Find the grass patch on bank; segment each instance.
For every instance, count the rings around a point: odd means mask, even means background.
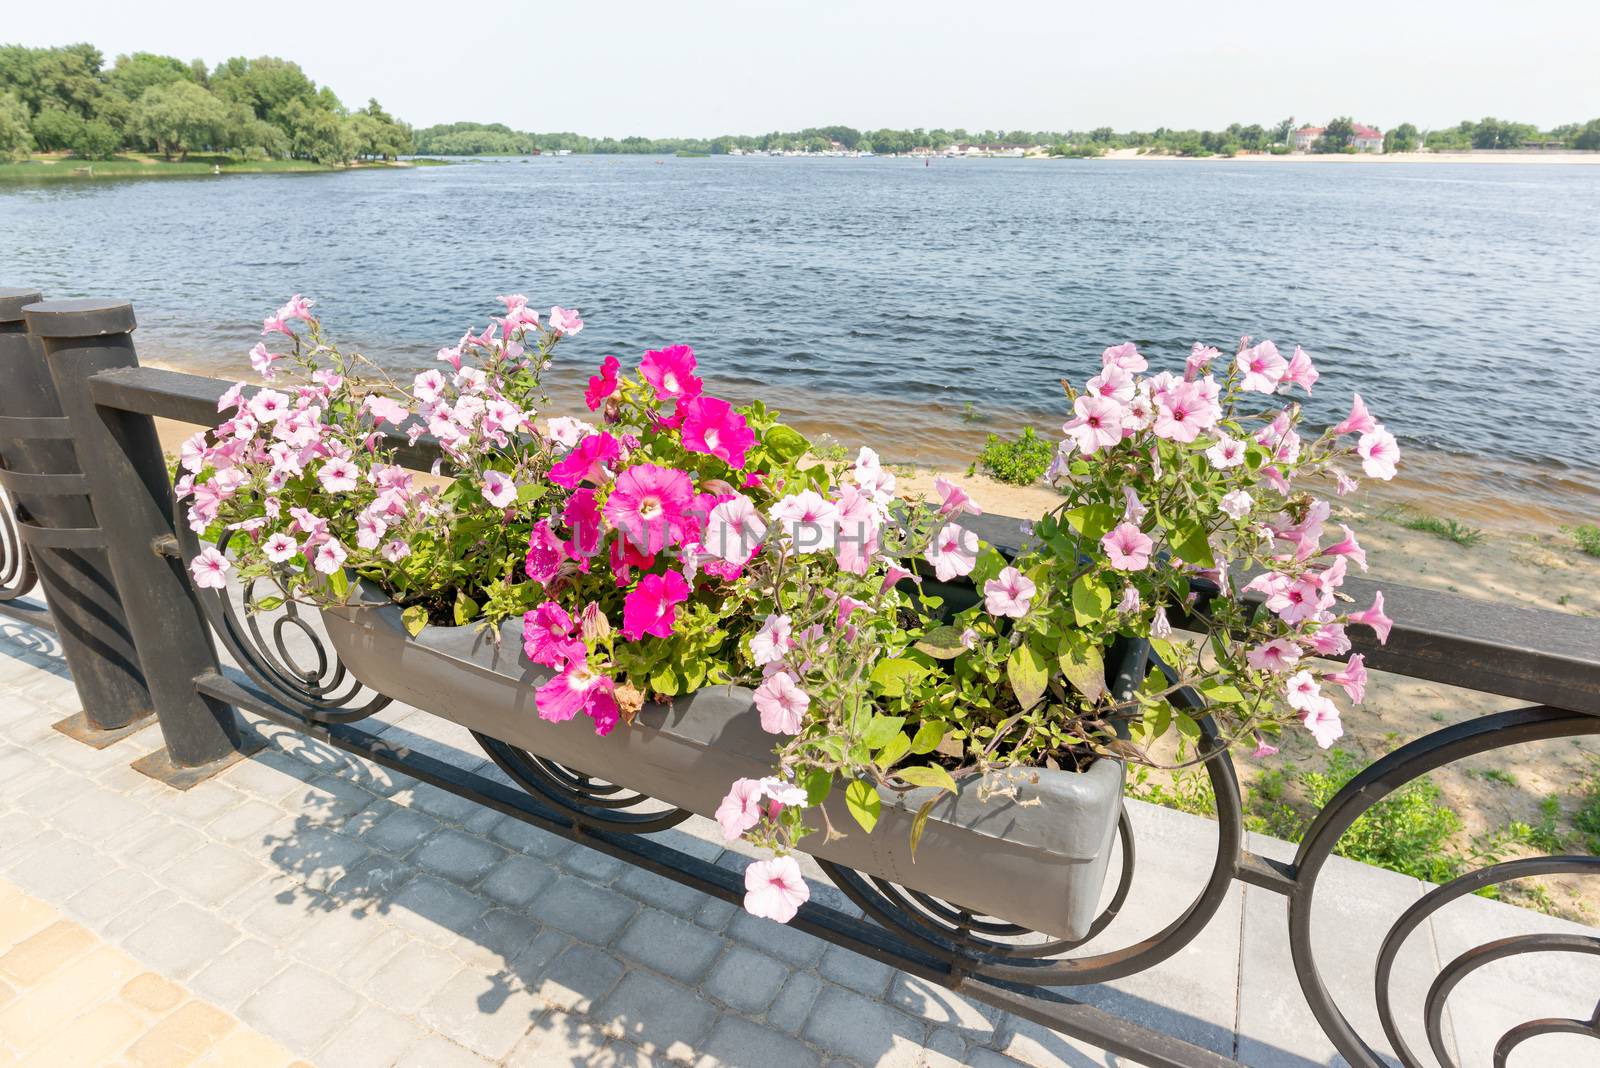
[[[1384,512],[1382,517],[1406,529],[1430,534],[1458,545],[1469,548],[1480,544],[1485,538],[1484,530],[1467,525],[1453,518],[1443,518],[1401,507]]]
[[[1573,539],[1574,543],[1579,550],[1590,556],[1600,557],[1600,525],[1590,524],[1583,524],[1574,526],[1563,527],[1562,531]]]
[[[109,160],[87,160],[69,156],[38,155],[26,161],[0,164],[0,181],[55,181],[75,179],[168,177],[269,173],[307,173],[396,167],[449,165],[444,161],[423,161],[400,163],[358,163],[347,167],[326,165],[307,160],[245,160],[224,155],[192,154],[184,161],[168,161],[156,156],[128,153]]]
[[[1029,426],[1014,440],[1004,439],[995,434],[989,434],[982,450],[968,472],[969,476],[981,468],[986,475],[998,481],[1012,485],[1027,486],[1037,481],[1049,467],[1056,450],[1055,443],[1038,437],[1033,428]]]

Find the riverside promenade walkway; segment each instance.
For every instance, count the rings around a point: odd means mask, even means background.
[[[183,794],[128,767],[161,744],[154,726],[97,752],[50,727],[78,707],[53,635],[0,621],[0,1064],[269,1066],[642,1065],[1094,1065],[1133,1064],[737,909],[290,732],[257,723],[265,749]],[[1341,1064],[1304,1005],[1290,960],[1283,897],[1238,883],[1206,933],[1161,967],[1074,995],[1182,1036],[1253,1066]],[[1487,1065],[1495,1039],[1514,1024],[1542,1016],[1589,1016],[1600,988],[1600,959],[1536,954],[1483,968],[1452,995],[1445,1033],[1460,1064]],[[1313,930],[1324,974],[1365,1036],[1381,1039],[1370,986],[1377,944],[1395,917],[1426,888],[1416,880],[1334,858],[1324,880]],[[1134,803],[1141,878],[1104,943],[1118,946],[1162,927],[1187,904],[1210,864],[1216,834],[1207,820]],[[1398,964],[1397,1007],[1414,1048],[1425,1049],[1419,1006],[1441,964],[1486,939],[1527,932],[1589,929],[1471,896],[1448,906],[1414,938]],[[389,708],[385,738],[476,768],[486,763],[457,727],[417,712]],[[1592,1065],[1593,1040],[1553,1036],[1526,1045],[1512,1065]],[[704,856],[743,866],[706,820],[665,833]],[[1249,848],[1288,859],[1291,847],[1255,838]]]

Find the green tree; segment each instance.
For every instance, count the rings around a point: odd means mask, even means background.
[[[187,80],[148,88],[135,105],[131,121],[135,133],[153,145],[169,160],[175,153],[184,160],[191,149],[215,144],[221,140],[228,116],[226,106],[207,90]]]
[[[138,101],[149,88],[166,85],[180,80],[195,81],[194,72],[189,65],[174,57],[139,51],[130,55],[119,55],[108,76],[109,86],[130,101]]]
[[[1583,150],[1600,150],[1600,117],[1587,122],[1571,140],[1571,146],[1576,149]]]
[[[40,150],[46,152],[70,149],[81,134],[84,126],[84,120],[80,116],[57,107],[51,107],[39,112],[32,120],[31,127],[34,141]]]
[[[1313,146],[1313,151],[1320,153],[1331,153],[1340,152],[1350,146],[1354,133],[1354,123],[1350,117],[1339,117],[1329,122],[1322,135]]]
[[[92,160],[104,160],[113,158],[121,145],[122,135],[109,124],[99,119],[94,119],[83,124],[72,146],[76,155],[82,158]]]
[[[29,111],[14,92],[0,92],[0,157],[11,159],[26,159],[33,146],[33,141],[29,123]]]
[[[1385,152],[1390,153],[1415,151],[1419,142],[1419,133],[1416,127],[1410,123],[1403,123],[1390,129],[1385,135]]]

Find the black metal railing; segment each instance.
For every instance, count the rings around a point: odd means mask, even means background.
[[[1339,1052],[1354,1065],[1425,1064],[1396,1020],[1411,1012],[1441,1065],[1455,1064],[1441,1024],[1448,999],[1463,978],[1492,961],[1533,953],[1600,954],[1600,937],[1571,934],[1516,935],[1487,941],[1445,962],[1419,1005],[1396,1005],[1395,961],[1410,937],[1445,905],[1477,890],[1533,875],[1600,875],[1600,857],[1550,856],[1490,864],[1427,892],[1389,926],[1371,970],[1381,1034],[1359,1032],[1325,980],[1310,935],[1320,879],[1342,835],[1377,803],[1437,768],[1468,757],[1546,740],[1600,734],[1600,621],[1384,584],[1396,623],[1386,646],[1357,642],[1372,669],[1500,695],[1525,705],[1448,726],[1403,745],[1366,768],[1319,812],[1290,862],[1249,851],[1239,777],[1196,693],[1178,693],[1203,727],[1199,746],[1216,800],[1217,850],[1202,888],[1165,928],[1131,944],[1102,948],[1138,874],[1135,830],[1125,813],[1119,834],[1121,865],[1110,901],[1087,938],[1074,943],[1051,939],[860,872],[824,864],[827,874],[861,914],[814,900],[801,908],[794,927],[1145,1064],[1187,1066],[1236,1064],[1230,1058],[1072,998],[1067,989],[1132,975],[1171,958],[1209,927],[1236,881],[1286,897],[1293,968],[1311,1012]],[[27,306],[30,358],[42,362],[59,393],[85,479],[115,588],[120,594],[166,745],[164,761],[144,769],[180,786],[196,781],[237,756],[241,736],[235,710],[242,709],[726,901],[742,899],[741,876],[648,836],[682,818],[646,798],[487,737],[478,742],[520,789],[418,752],[398,749],[358,724],[389,700],[354,683],[312,625],[292,615],[264,623],[245,614],[227,591],[194,589],[184,565],[200,548],[175,508],[152,418],[215,427],[226,382],[138,366],[131,339],[133,310],[121,302],[56,302]],[[1525,1040],[1552,1032],[1600,1036],[1600,1010],[1590,1019],[1537,1019],[1507,1031],[1492,1052],[1498,1065]],[[986,516],[972,523],[977,533],[1001,547],[1016,546],[1018,521]],[[426,470],[439,454],[427,439],[400,448],[406,465]],[[0,455],[5,451],[26,425],[0,422]],[[1370,594],[1369,584],[1350,578],[1345,588],[1359,599]],[[214,636],[243,671],[222,667]],[[7,525],[0,520],[0,547],[17,545]]]

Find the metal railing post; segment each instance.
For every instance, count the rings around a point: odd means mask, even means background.
[[[112,578],[104,540],[88,497],[89,488],[72,445],[72,429],[63,415],[40,345],[27,331],[22,308],[42,299],[38,290],[0,288],[0,462],[0,480],[15,502],[17,535],[30,554],[83,709],[54,725],[59,731],[100,749],[142,728],[154,711],[124,610]]]
[[[87,477],[92,504],[104,527],[112,571],[123,600],[167,749],[135,762],[135,767],[182,789],[209,776],[240,754],[241,727],[233,707],[200,695],[195,677],[219,671],[212,636],[180,561],[165,554],[162,546],[172,538],[173,499],[162,448],[151,416],[96,406],[88,382],[101,371],[138,366],[131,334],[136,325],[132,306],[121,300],[44,301],[24,308],[28,329],[40,342]]]

